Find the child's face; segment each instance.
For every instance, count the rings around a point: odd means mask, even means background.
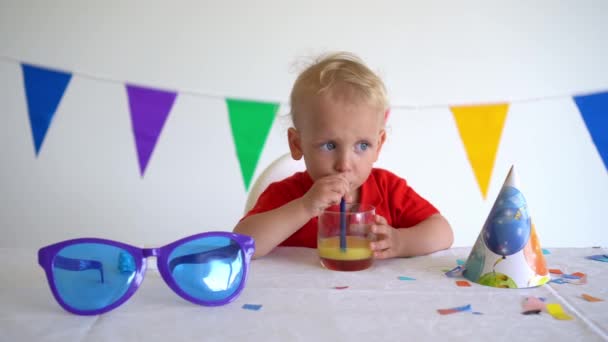
[[[344,98],[335,98],[328,95],[321,95],[303,109],[298,119],[298,127],[289,130],[289,140],[292,156],[296,159],[304,158],[307,169],[313,181],[329,175],[343,174],[349,182],[351,190],[356,190],[365,182],[371,171],[373,164],[377,159],[385,138],[385,134],[383,122],[383,113],[375,107],[364,103],[357,103]]]

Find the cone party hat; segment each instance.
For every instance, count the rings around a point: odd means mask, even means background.
[[[506,288],[526,288],[542,285],[550,280],[549,274],[532,218],[525,199],[520,189],[519,181],[513,165],[504,182],[500,192],[490,212],[465,264],[464,276],[471,281],[488,286]]]

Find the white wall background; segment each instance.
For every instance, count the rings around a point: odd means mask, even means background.
[[[512,163],[516,165],[543,247],[608,245],[605,213],[608,208],[608,176],[571,96],[608,88],[608,1],[553,2],[545,1],[490,4],[485,1],[304,1],[192,1],[160,2],[111,0],[98,3],[75,1],[0,1],[0,55],[14,60],[0,59],[0,246],[37,246],[72,237],[101,236],[138,245],[160,245],[192,233],[209,230],[231,230],[241,215],[246,198],[223,96],[282,102],[280,114],[288,113],[287,99],[299,65],[312,55],[331,50],[348,50],[357,54],[384,77],[395,109],[391,112],[389,138],[378,165],[404,176],[414,188],[438,206],[454,226],[457,246],[472,246]],[[482,199],[448,105],[513,101],[503,132],[486,201]],[[180,91],[143,178],[140,178],[124,82]],[[19,61],[75,72],[43,144],[39,157],[35,158]],[[255,174],[288,149],[285,136],[289,121],[280,117],[272,128]],[[118,80],[109,82],[87,76]]]

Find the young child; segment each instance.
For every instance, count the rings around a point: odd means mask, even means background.
[[[352,54],[336,53],[322,57],[302,72],[296,80],[291,93],[291,113],[293,125],[288,131],[288,140],[292,158],[296,160],[304,159],[306,170],[271,185],[263,192],[254,206],[236,226],[233,231],[252,236],[256,243],[255,257],[262,257],[279,245],[317,248],[317,217],[325,208],[339,203],[344,196],[347,203],[361,203],[374,205],[376,214],[376,221],[371,229],[377,238],[370,244],[376,259],[421,255],[448,248],[453,244],[453,233],[449,224],[433,205],[420,196],[401,178],[388,171],[374,167],[386,137],[384,126],[389,106],[385,88],[381,79]]]

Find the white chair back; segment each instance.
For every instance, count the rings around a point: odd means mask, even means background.
[[[292,158],[290,153],[288,153],[283,155],[274,161],[261,173],[252,186],[248,195],[245,207],[245,213],[247,213],[255,204],[258,198],[269,185],[274,182],[279,181],[294,174],[294,173],[305,170],[305,164],[303,159],[297,161]]]

